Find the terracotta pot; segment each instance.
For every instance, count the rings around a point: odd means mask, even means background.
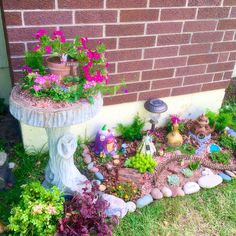
[[[66,76],[70,75],[70,73],[71,67],[66,64],[68,63],[61,63],[60,58],[58,57],[50,57],[46,59],[47,64],[50,71],[50,73],[57,75],[61,78]]]

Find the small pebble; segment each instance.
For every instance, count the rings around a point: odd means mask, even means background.
[[[94,167],[94,163],[92,162],[88,164],[87,167],[88,170],[92,169]]]
[[[200,190],[200,186],[195,182],[188,182],[184,185],[183,189],[185,193],[186,194],[190,194],[198,192]]]
[[[129,212],[135,212],[136,208],[136,204],[134,202],[130,201],[126,203],[126,207]]]
[[[100,170],[96,167],[91,167],[93,168],[89,169],[90,172],[95,173],[99,171]]]
[[[88,164],[92,162],[92,160],[91,156],[87,154],[84,158],[85,159],[83,159],[86,164]]]
[[[180,188],[178,188],[177,192],[177,196],[185,196],[185,192]]]
[[[112,162],[116,165],[119,165],[120,164],[120,160],[116,159]]]
[[[149,194],[147,194],[137,200],[136,204],[137,208],[142,208],[146,206],[152,202],[153,202],[153,199],[151,195]]]
[[[121,157],[118,155],[114,155],[113,158],[115,159],[119,159]]]
[[[224,172],[232,178],[236,178],[236,175],[231,171],[227,170]]]
[[[218,175],[221,177],[222,177],[223,180],[227,182],[230,181],[231,181],[231,177],[227,175],[222,172],[221,171]]]
[[[163,198],[163,194],[158,188],[154,188],[151,190],[151,194],[153,198],[153,199],[157,200]]]
[[[172,196],[172,192],[169,188],[165,187],[164,186],[161,190],[161,192],[162,192],[164,197],[171,197]]]
[[[14,169],[16,165],[14,162],[9,162],[9,169]]]
[[[214,174],[211,169],[207,168],[204,168],[203,172],[202,170],[202,175],[204,176],[209,175],[213,175]]]
[[[106,169],[110,171],[113,169],[113,165],[109,163],[106,164]]]
[[[96,171],[95,176],[98,180],[103,181],[104,179],[104,177],[101,172],[97,172]]]
[[[102,192],[106,190],[106,186],[102,184],[100,185],[99,186],[99,190]]]

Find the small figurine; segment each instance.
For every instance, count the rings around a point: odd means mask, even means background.
[[[127,153],[127,149],[126,151],[127,147],[127,144],[125,143],[124,142],[121,146],[120,152],[122,155],[126,155]]]
[[[163,156],[164,154],[164,149],[163,148],[159,148],[158,153],[159,156]]]
[[[171,132],[167,135],[168,145],[171,146],[181,146],[183,143],[183,138],[179,132],[178,127],[179,129],[179,124],[180,120],[177,116],[173,116],[172,115],[171,120],[173,127],[173,131]]]
[[[109,130],[105,124],[97,133],[95,140],[95,146],[94,150],[96,154],[97,155],[103,157],[108,155],[112,156],[112,157],[116,155],[117,147],[117,142],[113,133],[110,129]]]
[[[138,148],[138,151],[137,152],[145,154],[148,154],[153,156],[154,154],[155,152],[156,154],[156,150],[155,146],[152,141],[152,137],[148,135],[147,135],[145,136],[144,136],[140,145]]]

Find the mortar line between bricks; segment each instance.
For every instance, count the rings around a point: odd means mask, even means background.
[[[58,10],[58,0],[55,0],[55,10]],[[39,0],[39,1],[40,1],[41,0]]]
[[[24,13],[24,11],[22,11],[21,14],[22,26],[26,27],[25,26]]]

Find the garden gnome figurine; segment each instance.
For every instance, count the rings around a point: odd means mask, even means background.
[[[109,130],[105,124],[97,133],[95,140],[95,146],[94,150],[96,154],[96,155],[103,156],[108,156],[106,155],[114,156],[116,155],[117,147],[117,143],[113,132],[110,129]]]
[[[138,152],[141,153],[153,156],[154,154],[155,152],[156,154],[156,150],[155,146],[152,141],[152,137],[148,135],[147,135],[145,136],[144,136],[140,145],[138,149]]]

